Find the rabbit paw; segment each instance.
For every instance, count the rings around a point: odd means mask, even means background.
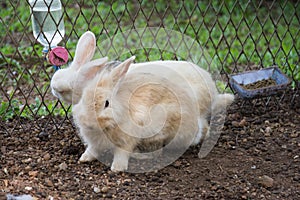
[[[115,151],[113,161],[111,168],[112,171],[117,172],[122,171],[126,171],[128,168],[129,153],[120,149],[119,149]]]
[[[97,159],[91,154],[92,153],[88,150],[86,150],[81,156],[79,160],[79,162],[84,163],[85,162],[89,162]]]
[[[126,163],[122,162],[113,162],[111,167],[111,171],[115,172],[126,171],[128,167],[128,160]]]

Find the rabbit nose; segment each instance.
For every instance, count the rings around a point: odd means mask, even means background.
[[[59,91],[59,89],[55,87],[51,87],[52,94],[57,97],[59,97],[59,93],[60,94],[63,92]]]
[[[60,91],[60,89],[54,85],[51,86],[52,90],[53,91],[57,93],[61,93],[63,91]]]
[[[54,91],[53,87],[51,91],[54,96],[58,98],[58,96],[55,90]]]

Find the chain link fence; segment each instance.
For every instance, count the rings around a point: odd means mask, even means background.
[[[209,70],[219,78],[218,86],[220,90],[229,90],[228,79],[230,74],[277,65],[293,82],[287,93],[292,93],[289,101],[294,102],[299,101],[299,91],[300,69],[299,64],[300,52],[300,1],[264,1],[226,0],[184,1],[178,0],[164,1],[160,0],[154,1],[135,0],[131,1],[104,1],[62,0],[65,35],[59,45],[66,48],[72,61],[77,40],[85,31],[89,30],[95,33],[97,40],[97,50],[95,58],[107,56],[112,60],[123,60],[131,55],[137,55],[137,62],[156,60],[189,60]],[[50,89],[50,80],[55,71],[45,58],[42,52],[43,47],[33,38],[30,5],[28,1],[2,0],[0,4],[1,9],[0,18],[0,43],[1,47],[0,58],[0,98],[1,132],[24,131],[51,131],[71,123],[70,116],[71,106],[59,101],[52,96]],[[271,97],[264,100],[267,105],[270,101],[277,104],[285,97],[285,93],[278,98]]]

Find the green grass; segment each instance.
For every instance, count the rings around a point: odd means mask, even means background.
[[[64,116],[69,113],[70,113],[70,109],[67,105],[63,105],[59,110],[58,107],[58,102],[54,102],[49,100],[40,101],[42,100],[38,97],[36,97],[33,103],[32,103],[28,105],[18,99],[11,99],[11,101],[2,101],[2,99],[1,98],[0,113],[1,119],[6,121],[12,119],[16,116],[17,116],[29,119],[33,119],[36,117],[42,117],[46,116],[50,114],[56,116]]]
[[[269,2],[249,1],[232,1],[228,0],[220,1],[215,0],[209,1],[165,1],[161,0],[153,1],[119,1],[112,3],[105,1],[72,1],[62,0],[64,7],[64,18],[66,34],[60,45],[66,46],[72,58],[79,37],[87,30],[91,30],[96,34],[98,47],[95,57],[108,56],[112,59],[124,59],[133,54],[137,56],[137,62],[162,59],[190,60],[215,73],[221,72],[229,74],[251,69],[251,66],[256,65],[265,67],[277,64],[294,82],[300,80],[299,54],[300,47],[299,32],[300,22],[295,15],[299,16],[300,4],[282,1]],[[44,94],[49,93],[49,84],[53,70],[42,59],[41,51],[42,47],[33,39],[28,1],[4,0],[1,5],[8,5],[0,13],[0,31],[1,52],[0,56],[1,100],[1,116],[8,120],[16,115],[27,117],[38,115],[57,114],[65,115],[64,106],[57,106],[56,101],[44,99]],[[25,102],[26,94],[9,96],[6,88],[23,88],[23,86],[32,90],[33,107],[28,106],[18,110]],[[226,89],[227,84],[219,81],[217,85],[222,90]],[[9,103],[11,97],[14,101]],[[156,27],[163,27],[163,30]]]

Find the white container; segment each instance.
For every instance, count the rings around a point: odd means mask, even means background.
[[[31,6],[33,35],[37,40],[40,43],[44,46],[44,52],[47,52],[49,48],[54,47],[63,39],[65,32],[63,19],[62,14],[62,8],[60,0],[29,0],[30,8]]]

